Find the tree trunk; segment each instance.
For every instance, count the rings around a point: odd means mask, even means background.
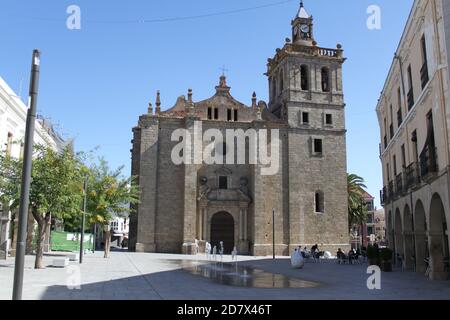
[[[47,232],[48,224],[50,220],[50,213],[46,213],[45,217],[42,216],[34,210],[33,211],[33,215],[37,222],[38,226],[38,233],[36,246],[36,250],[35,269],[42,269],[43,267],[43,258],[45,238]]]
[[[111,237],[111,233],[108,229],[108,231],[104,231],[104,240],[105,244],[104,251],[104,258],[109,258],[110,248]]]
[[[31,211],[30,209],[28,216],[27,232],[26,245],[26,254],[32,254],[34,250],[33,245],[34,236],[35,232],[35,220]]]

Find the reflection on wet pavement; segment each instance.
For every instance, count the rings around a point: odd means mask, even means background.
[[[238,265],[237,263],[222,263],[218,262],[204,263],[192,260],[170,260],[171,263],[175,263],[181,267],[184,270],[194,275],[201,276],[223,285],[254,288],[311,288],[319,286],[319,283],[290,277],[280,274],[275,274],[259,269],[251,267]]]

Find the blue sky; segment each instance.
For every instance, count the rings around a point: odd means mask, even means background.
[[[266,62],[291,34],[290,22],[298,10],[299,1],[267,0],[205,0],[185,1],[177,0],[155,1],[142,0],[128,1],[89,0],[51,1],[2,0],[0,7],[0,35],[3,43],[0,52],[0,74],[17,93],[27,96],[31,53],[34,48],[42,50],[42,66],[38,112],[59,124],[66,137],[76,137],[76,149],[88,151],[100,145],[99,154],[104,155],[112,167],[126,165],[125,173],[130,171],[131,128],[136,125],[139,115],[146,112],[148,101],[154,103],[156,90],[161,90],[163,108],[171,107],[179,95],[186,94],[188,88],[192,87],[196,101],[212,96],[223,66],[227,68],[228,83],[232,88],[233,97],[250,105],[252,92],[257,91],[258,99],[267,100]],[[348,136],[348,171],[365,177],[370,192],[378,199],[381,186],[381,166],[379,160],[379,132],[375,108],[413,1],[409,0],[313,0],[305,0],[305,7],[315,18],[315,36],[319,46],[333,48],[340,42],[348,59],[344,67],[344,83]],[[276,6],[211,17],[158,23],[124,23],[122,22],[202,15],[278,3],[285,2]],[[81,30],[66,29],[67,7],[73,3],[81,8],[82,19]],[[369,5],[377,5],[381,8],[382,30],[370,30],[366,27],[367,9]]]

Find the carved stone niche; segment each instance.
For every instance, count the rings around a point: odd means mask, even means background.
[[[246,195],[248,195],[248,178],[246,177],[241,177],[240,180],[240,190]]]
[[[199,193],[198,200],[201,200],[206,198],[211,189],[208,184],[208,178],[204,176],[201,176],[199,179]]]

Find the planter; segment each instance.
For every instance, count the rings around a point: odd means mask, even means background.
[[[390,261],[382,261],[381,266],[382,271],[385,272],[392,272],[392,262]]]
[[[369,258],[369,265],[379,265],[377,259],[375,258]]]

